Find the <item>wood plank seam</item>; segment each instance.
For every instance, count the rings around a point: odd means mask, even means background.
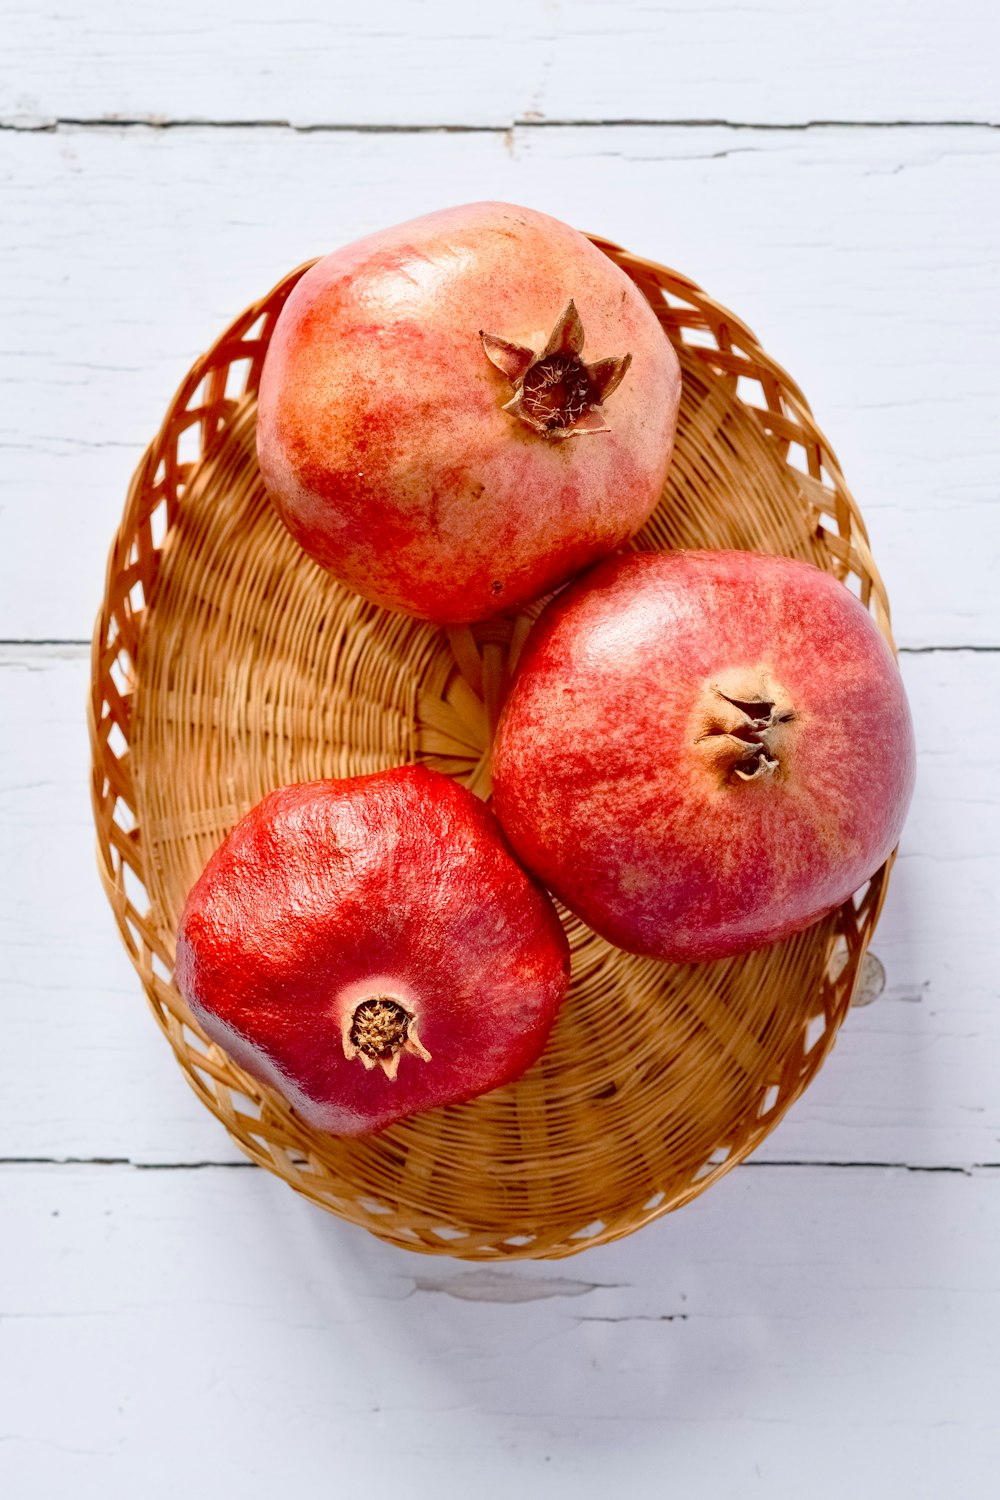
[[[160,1162],[138,1160],[126,1157],[113,1157],[13,1155],[0,1157],[0,1168],[43,1165],[55,1167],[90,1166],[105,1168],[122,1167],[138,1171],[233,1170],[261,1170],[257,1163],[249,1160],[234,1161],[221,1159]],[[920,1173],[943,1173],[971,1176],[1000,1170],[1000,1161],[975,1162],[967,1165],[953,1164],[927,1164],[884,1161],[820,1161],[805,1159],[756,1159],[751,1157],[739,1164],[739,1169],[768,1170],[772,1169],[867,1170]]]
[[[989,119],[892,120],[820,119],[788,123],[726,119],[721,117],[689,118],[630,117],[529,119],[521,116],[502,124],[413,123],[404,124],[339,121],[299,123],[280,118],[251,119],[196,117],[164,118],[153,114],[130,116],[9,116],[0,119],[0,131],[31,133],[55,133],[62,129],[145,129],[161,131],[211,128],[285,130],[302,135],[328,133],[371,135],[476,134],[505,136],[515,131],[622,129],[716,129],[799,133],[825,129],[888,130],[1000,130],[1000,123]]]

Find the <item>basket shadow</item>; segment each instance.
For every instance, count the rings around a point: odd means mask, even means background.
[[[674,1424],[730,1419],[769,1419],[798,1402],[794,1382],[806,1379],[813,1393],[840,1379],[863,1379],[872,1355],[872,1319],[877,1319],[879,1342],[905,1336],[905,1301],[884,1295],[893,1288],[947,1275],[948,1230],[930,1201],[908,1195],[905,1213],[896,1215],[873,1173],[825,1171],[817,1194],[818,1169],[774,1168],[766,1172],[744,1168],[680,1215],[668,1215],[633,1239],[586,1252],[567,1266],[471,1268],[456,1262],[425,1264],[383,1245],[375,1246],[347,1227],[310,1214],[303,1251],[308,1261],[337,1267],[336,1277],[363,1305],[364,1337],[353,1346],[361,1381],[378,1389],[384,1412],[415,1389],[430,1418],[459,1411],[466,1435],[470,1423],[541,1458],[555,1444],[581,1449],[659,1444]],[[865,1230],[877,1237],[878,1258],[869,1260]]]
[[[273,1240],[271,1255],[285,1262],[331,1340],[314,1342],[307,1378],[322,1390],[349,1354],[358,1383],[385,1417],[408,1421],[423,1444],[439,1443],[456,1422],[471,1451],[509,1446],[536,1462],[609,1454],[642,1477],[650,1452],[669,1457],[671,1440],[687,1444],[693,1426],[721,1420],[758,1422],[825,1420],[826,1392],[857,1387],[861,1404],[871,1399],[885,1354],[913,1337],[914,1305],[905,1290],[949,1285],[955,1233],[936,1196],[904,1190],[912,1181],[904,1169],[800,1164],[740,1167],[713,1191],[631,1235],[558,1262],[494,1262],[484,1265],[402,1251],[286,1195],[271,1179],[259,1179],[254,1232]],[[915,1111],[926,1092],[923,1050],[904,1046],[894,1060],[892,1102],[901,1118]],[[904,863],[887,918],[886,936],[905,945],[925,918]],[[917,1030],[917,1006],[887,999],[853,1016],[860,1039],[880,1007],[897,1003]],[[823,1074],[833,1102],[840,1094],[837,1064]]]

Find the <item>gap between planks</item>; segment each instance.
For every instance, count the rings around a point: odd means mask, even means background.
[[[699,118],[611,117],[595,119],[517,117],[506,123],[488,124],[432,123],[395,124],[391,123],[313,122],[300,124],[281,118],[247,119],[216,119],[196,116],[171,118],[151,114],[131,116],[10,116],[0,120],[0,131],[53,134],[61,129],[109,129],[202,130],[207,128],[229,130],[285,130],[298,134],[332,133],[370,135],[466,134],[507,135],[511,132],[553,129],[695,129],[718,128],[736,131],[805,132],[817,130],[908,130],[913,129],[1000,130],[1000,123],[989,119],[893,120],[820,119],[781,123],[713,117]]]
[[[0,1168],[29,1166],[122,1168],[139,1171],[263,1170],[253,1161],[205,1160],[174,1162],[159,1162],[135,1160],[127,1157],[43,1156],[0,1156]],[[964,1165],[948,1164],[914,1164],[885,1161],[822,1161],[787,1159],[777,1160],[756,1160],[751,1158],[739,1164],[738,1170],[749,1168],[764,1171],[775,1169],[797,1169],[849,1171],[853,1170],[919,1174],[949,1174],[970,1177],[976,1175],[1000,1171],[1000,1162],[978,1162]]]

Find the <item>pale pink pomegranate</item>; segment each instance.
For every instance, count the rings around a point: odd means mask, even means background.
[[[328,255],[304,275],[289,297],[274,330],[260,383],[257,444],[262,477],[279,514],[305,550],[349,587],[380,605],[446,624],[474,621],[546,593],[638,532],[660,498],[672,447],[680,393],[679,362],[652,309],[635,284],[582,234],[548,215],[499,202],[446,209],[369,236]]]
[[[498,728],[493,761],[494,806],[517,855],[561,900],[608,940],[630,951],[677,961],[711,959],[761,946],[803,929],[846,899],[879,868],[898,840],[913,788],[915,761],[911,720],[896,661],[865,608],[838,580],[803,562],[739,552],[682,552],[634,555],[607,561],[556,597],[531,635]]]

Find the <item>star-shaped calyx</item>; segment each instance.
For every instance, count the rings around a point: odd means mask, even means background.
[[[514,396],[502,408],[523,421],[535,432],[552,440],[609,430],[602,409],[604,401],[618,388],[631,362],[631,354],[607,358],[588,364],[583,361],[584,329],[573,300],[569,302],[541,354],[495,334],[480,333],[486,355],[514,386]]]

